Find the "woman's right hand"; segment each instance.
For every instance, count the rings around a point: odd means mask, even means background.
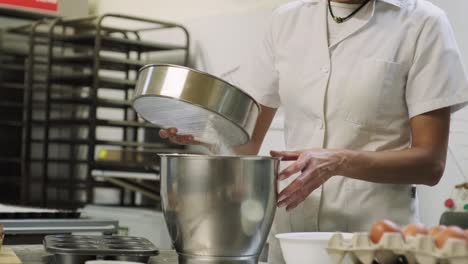
[[[177,128],[171,127],[173,128],[161,129],[159,132],[159,136],[164,139],[168,139],[172,142],[176,144],[183,145],[199,144],[199,142],[195,141],[194,136],[189,134],[178,134],[178,132]]]

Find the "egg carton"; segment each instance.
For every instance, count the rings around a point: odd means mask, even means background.
[[[331,238],[328,244],[327,251],[331,259],[334,264],[342,264],[346,258],[350,259],[352,264],[373,264],[375,259],[379,264],[392,264],[399,263],[403,257],[407,261],[403,263],[414,264],[468,264],[468,247],[466,241],[454,239],[448,239],[442,249],[437,248],[432,237],[425,235],[419,235],[410,239],[406,242],[401,235],[397,233],[385,233],[382,237],[379,243],[375,244],[370,240],[368,233],[355,233],[350,241],[344,239],[342,233],[336,233]]]

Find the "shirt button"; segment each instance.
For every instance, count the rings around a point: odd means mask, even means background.
[[[319,120],[319,127],[322,131],[324,128],[324,121],[323,120]]]
[[[326,66],[325,66],[321,68],[322,72],[327,73],[329,73],[329,68]]]

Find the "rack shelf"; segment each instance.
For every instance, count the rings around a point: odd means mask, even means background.
[[[124,39],[115,37],[107,36],[101,36],[101,50],[124,52],[132,51],[141,52],[152,52],[156,51],[179,50],[184,50],[188,48],[186,46],[182,46],[163,43],[159,43],[136,40]],[[89,34],[76,35],[68,36],[56,36],[54,40],[64,42],[86,46],[90,47],[94,47],[96,40],[96,35],[91,33]]]
[[[118,162],[116,162],[96,161],[92,168],[96,170],[111,171],[123,171],[128,172],[143,173],[147,173],[149,172],[154,173],[159,172],[159,167],[157,167],[153,164],[142,164],[138,162],[132,163],[127,163],[123,164]]]
[[[11,188],[11,185],[18,186],[20,186],[21,183],[17,181],[15,175],[3,175],[1,176],[0,177],[0,183],[5,184],[9,184]],[[3,204],[3,201],[2,202]]]
[[[24,84],[22,83],[6,82],[0,82],[0,89],[9,89],[24,90]]]
[[[116,58],[107,56],[100,56],[100,68],[102,69],[122,71],[137,70],[149,62],[139,60],[129,59]],[[91,54],[84,54],[82,55],[77,55],[58,57],[54,57],[54,63],[68,66],[79,67],[93,67],[94,60],[94,56]]]
[[[25,71],[25,67],[23,65],[5,64],[0,64],[0,71],[14,71],[22,73]],[[0,61],[1,63],[1,59]]]
[[[122,141],[100,140],[96,140],[94,143],[95,145],[106,146],[132,147],[142,147],[146,148],[151,149],[151,148],[160,150],[167,146],[163,144],[151,143],[147,143],[128,141]],[[87,139],[62,139],[52,138],[48,140],[49,144],[54,144],[77,145],[87,145],[93,143]],[[32,142],[35,143],[42,143],[44,140],[33,139]]]
[[[0,120],[0,127],[23,127],[23,122],[19,121],[14,121]]]
[[[14,158],[4,157],[0,157],[0,163],[9,163],[20,164],[22,162],[20,158]]]
[[[23,103],[21,102],[5,101],[0,101],[0,107],[7,108],[17,108],[22,109],[23,107]]]
[[[24,146],[20,157],[15,157],[15,164],[21,168],[21,176],[22,198],[24,202],[46,206],[57,205],[56,197],[48,192],[51,188],[68,197],[66,207],[86,203],[95,203],[94,196],[95,188],[104,187],[120,190],[121,206],[126,203],[135,204],[135,189],[124,192],[122,186],[96,181],[92,175],[92,171],[158,173],[159,169],[155,155],[148,159],[128,159],[124,161],[101,160],[96,153],[103,149],[140,152],[180,152],[181,148],[174,150],[168,141],[159,140],[147,141],[145,135],[152,135],[157,126],[141,121],[133,110],[130,101],[136,85],[136,71],[150,62],[142,59],[148,57],[175,60],[186,66],[188,62],[190,42],[188,31],[184,27],[170,23],[115,14],[72,19],[54,18],[7,30],[8,36],[0,41],[7,39],[14,44],[6,48],[0,44],[0,58],[11,63],[0,64],[0,72],[19,74],[19,79],[1,79],[0,84],[0,108],[9,111],[24,111],[19,120],[0,121],[0,127],[14,127]],[[177,30],[183,34],[179,44],[165,43],[154,34],[162,30]],[[109,19],[123,19],[129,23],[116,23],[130,26],[141,23],[147,25],[138,29],[109,27],[105,22]],[[101,131],[114,134],[111,141],[98,136]],[[21,45],[15,45],[15,39],[24,39]],[[8,89],[9,100],[1,100]],[[118,113],[114,116],[105,116],[106,113]],[[150,41],[144,38],[146,33],[149,37]]]
[[[88,164],[88,160],[80,160],[64,159],[60,159],[48,158],[47,160],[42,158],[33,158],[29,160],[33,163],[42,163],[46,161],[50,163],[61,164],[73,164],[71,165],[84,164],[84,165]]]
[[[51,182],[47,184],[51,187],[68,187],[69,185],[69,180],[66,180],[65,177],[62,179],[56,179],[52,182]],[[78,189],[86,189],[87,187],[86,185],[88,184],[86,180],[74,179],[73,181],[76,186],[74,186]],[[106,182],[102,182],[96,181],[95,186],[98,187],[114,187]],[[31,182],[34,183],[41,183],[41,179],[32,179]]]
[[[66,74],[54,76],[50,78],[51,83],[55,84],[77,86],[93,86],[94,75],[90,73],[83,74],[77,73],[75,74]],[[97,88],[107,88],[123,90],[135,87],[136,82],[131,80],[124,80],[116,78],[106,77],[98,77],[98,81],[99,87]]]
[[[72,119],[60,118],[51,119],[47,122],[43,120],[32,120],[32,123],[36,125],[43,125],[47,124],[51,127],[74,126],[72,127],[88,126],[94,123],[98,127],[106,127],[129,128],[147,128],[160,129],[160,127],[152,124],[134,121],[112,120],[97,119],[94,121],[88,118],[87,119],[81,118],[83,119],[77,118]],[[5,122],[9,124],[11,122]],[[0,123],[1,126],[1,120]],[[18,124],[21,125],[21,123]]]
[[[118,100],[110,99],[98,98],[96,103],[98,107],[118,108],[122,108],[123,109],[132,107],[130,101],[126,100]],[[90,105],[94,104],[93,103],[93,99],[89,98],[52,98],[50,101],[51,103],[64,104]]]

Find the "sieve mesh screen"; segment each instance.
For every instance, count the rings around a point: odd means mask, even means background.
[[[176,127],[180,134],[190,134],[194,136],[196,140],[211,144],[224,144],[230,146],[240,145],[248,142],[248,137],[241,128],[222,116],[204,108],[185,102],[164,97],[150,96],[137,98],[133,104],[134,109],[138,112],[140,116],[149,122],[163,128]]]

